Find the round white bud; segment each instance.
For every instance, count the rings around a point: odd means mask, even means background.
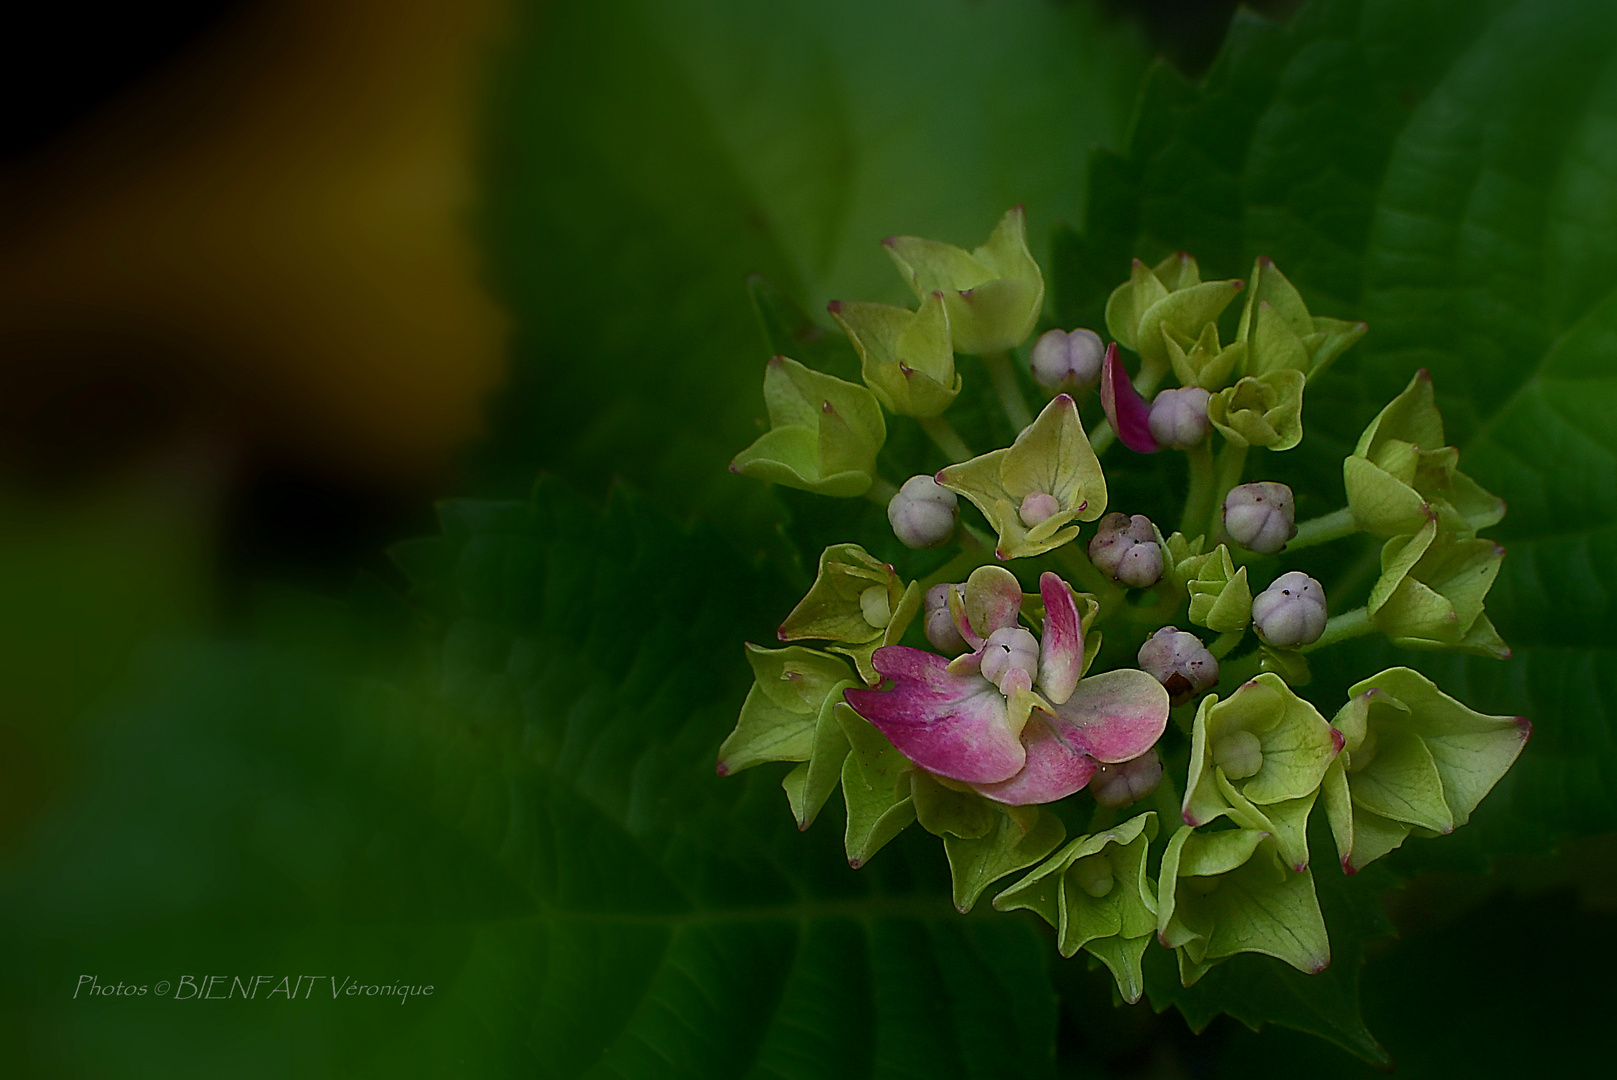
[[[1101,519],[1097,533],[1088,544],[1089,559],[1100,570],[1114,580],[1132,587],[1143,588],[1153,585],[1161,578],[1163,570],[1163,553],[1155,538],[1155,531],[1149,519],[1142,515],[1127,516],[1120,513],[1112,513]]]
[[[946,542],[953,534],[958,514],[958,498],[954,493],[938,485],[932,476],[923,474],[909,478],[889,502],[887,510],[889,521],[898,539],[909,548],[936,547]]]
[[[1261,639],[1273,646],[1287,648],[1309,644],[1320,639],[1327,620],[1327,607],[1324,589],[1318,581],[1298,571],[1285,573],[1254,599],[1252,612],[1253,624]]]
[[[991,634],[982,648],[981,674],[1008,696],[1018,687],[1029,690],[1037,678],[1039,643],[1029,631],[1020,627],[1004,627]]]
[[[1196,636],[1167,625],[1159,630],[1142,645],[1137,656],[1139,667],[1162,683],[1169,693],[1171,704],[1178,705],[1217,684],[1219,676],[1219,666],[1217,660]]]
[[[1098,803],[1103,806],[1121,807],[1137,801],[1152,793],[1159,786],[1164,769],[1154,748],[1126,762],[1100,765],[1089,782],[1089,789]]]
[[[1280,551],[1296,534],[1293,492],[1287,485],[1273,482],[1258,482],[1240,485],[1230,490],[1224,502],[1223,515],[1225,530],[1235,542],[1259,554],[1273,554]]]
[[[1159,393],[1151,404],[1148,420],[1149,429],[1154,439],[1162,446],[1175,449],[1187,449],[1200,443],[1206,438],[1212,427],[1206,410],[1211,396],[1205,389],[1195,386],[1165,390]]]
[[[1037,339],[1030,353],[1030,365],[1034,379],[1043,388],[1052,393],[1071,392],[1092,388],[1099,380],[1105,348],[1099,336],[1091,330],[1080,328],[1069,333],[1058,329],[1048,331]]]

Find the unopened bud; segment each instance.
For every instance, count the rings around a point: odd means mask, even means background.
[[[1314,643],[1322,635],[1327,619],[1326,593],[1318,581],[1300,571],[1292,571],[1281,576],[1253,600],[1253,625],[1264,642],[1277,647],[1288,648]]]
[[[1181,704],[1217,683],[1219,676],[1219,666],[1217,660],[1196,636],[1168,625],[1159,630],[1142,645],[1137,656],[1139,667],[1162,683],[1167,690],[1173,705]]]
[[[1246,483],[1231,489],[1224,502],[1223,518],[1226,531],[1235,542],[1259,554],[1273,554],[1281,550],[1296,534],[1293,492],[1287,485],[1273,482]]]
[[[1163,570],[1162,550],[1155,540],[1155,530],[1149,519],[1142,515],[1126,516],[1120,513],[1112,513],[1101,519],[1097,533],[1088,546],[1089,559],[1099,569],[1113,579],[1132,587],[1143,588],[1153,585],[1161,578]]]
[[[995,631],[984,643],[980,673],[1009,696],[1016,688],[1030,689],[1037,677],[1039,644],[1029,631],[1020,627],[1005,627]]]
[[[1054,329],[1046,332],[1035,342],[1030,355],[1030,364],[1035,382],[1051,393],[1072,392],[1093,387],[1099,379],[1101,364],[1105,349],[1100,337],[1089,329],[1079,328],[1070,332]]]
[[[1089,789],[1098,803],[1103,806],[1121,807],[1137,801],[1154,792],[1159,785],[1163,774],[1162,764],[1154,748],[1126,762],[1100,765],[1089,783]]]
[[[874,585],[860,593],[859,602],[862,616],[871,626],[885,629],[892,619],[892,608],[888,588],[884,585]]]
[[[1207,405],[1211,396],[1207,390],[1195,386],[1164,390],[1157,395],[1151,406],[1148,421],[1150,432],[1160,445],[1176,449],[1187,449],[1202,442],[1211,430],[1211,423],[1207,415]]]
[[[1097,899],[1107,896],[1114,889],[1115,877],[1111,861],[1105,853],[1097,853],[1078,860],[1069,870],[1070,876],[1087,895]]]
[[[1060,505],[1054,496],[1042,491],[1033,491],[1024,497],[1018,511],[1020,519],[1027,527],[1031,528],[1047,520],[1060,510]]]
[[[949,610],[949,590],[959,590],[959,585],[945,583],[936,585],[928,590],[924,599],[924,624],[925,634],[929,642],[943,654],[957,655],[968,651],[968,645],[960,633]]]
[[[888,518],[897,538],[909,548],[937,547],[947,541],[953,533],[958,515],[958,498],[954,493],[938,485],[932,476],[923,474],[910,477],[888,503]]]
[[[1241,780],[1256,775],[1263,767],[1263,751],[1261,742],[1255,734],[1245,730],[1236,730],[1217,740],[1212,748],[1214,763],[1223,770],[1229,780]]]

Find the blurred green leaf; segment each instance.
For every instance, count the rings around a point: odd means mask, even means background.
[[[746,292],[747,274],[760,273],[776,287],[761,299],[776,320],[785,300],[811,313],[813,326],[830,327],[822,308],[831,298],[909,303],[908,290],[879,247],[882,237],[905,233],[975,244],[1011,205],[1026,203],[1040,256],[1050,223],[1082,206],[1085,157],[1093,145],[1118,145],[1146,58],[1129,26],[1103,22],[1092,5],[1014,0],[920,0],[745,3],[740,0],[610,0],[592,4],[521,4],[491,92],[482,226],[496,289],[517,319],[511,385],[495,403],[493,431],[475,469],[487,487],[519,491],[542,466],[594,484],[622,474],[665,505],[722,512],[736,534],[758,538],[781,513],[769,488],[726,474],[724,465],[761,430],[763,364],[772,350],[795,347],[761,335]]]
[[[1027,922],[955,913],[941,850],[898,842],[858,873],[843,860],[838,820],[799,834],[771,766],[722,780],[713,759],[749,680],[739,641],[771,629],[758,615],[787,597],[710,535],[685,535],[625,493],[604,514],[550,489],[532,503],[446,502],[443,537],[407,548],[431,622],[416,648],[360,679],[337,631],[314,622],[303,636],[323,644],[313,658],[267,646],[214,646],[168,655],[138,703],[102,730],[93,789],[37,835],[0,879],[5,999],[28,1004],[28,1022],[7,1031],[10,1058],[44,1074],[61,1046],[75,1046],[76,1075],[120,1077],[139,1052],[182,1077],[254,1058],[260,1074],[738,1076],[1053,1076],[1055,1007],[1045,943]],[[98,972],[103,982],[288,972],[322,976],[310,999],[283,1001],[72,1000],[78,974]],[[406,1003],[323,999],[327,977],[436,985],[435,995]],[[375,631],[360,623],[349,637],[365,643]]]

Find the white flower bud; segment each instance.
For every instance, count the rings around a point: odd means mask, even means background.
[[[1253,624],[1260,637],[1270,645],[1286,648],[1309,644],[1320,639],[1327,620],[1326,593],[1318,581],[1296,570],[1282,575],[1253,601]]]
[[[1206,410],[1211,396],[1205,389],[1195,386],[1161,391],[1152,403],[1148,417],[1148,425],[1152,436],[1162,446],[1175,449],[1187,449],[1198,444],[1206,438],[1212,427]]]
[[[1262,769],[1263,757],[1261,741],[1250,731],[1236,730],[1217,740],[1212,748],[1214,763],[1223,770],[1229,780],[1241,780],[1255,775]]]
[[[1155,531],[1149,519],[1142,515],[1135,515],[1131,518],[1119,513],[1112,513],[1101,519],[1097,533],[1088,546],[1089,559],[1100,570],[1115,580],[1132,587],[1143,588],[1153,585],[1161,578],[1163,570],[1162,550],[1155,540]]]
[[[1069,333],[1058,329],[1048,331],[1035,342],[1030,355],[1030,364],[1035,381],[1050,393],[1071,392],[1092,388],[1099,379],[1105,348],[1099,336],[1091,330],[1080,328]]]
[[[953,534],[958,514],[958,498],[954,493],[942,487],[929,475],[916,475],[907,480],[889,502],[887,510],[890,523],[898,539],[909,548],[937,547],[947,541]]]
[[[1272,554],[1281,550],[1296,534],[1293,493],[1287,485],[1273,482],[1247,483],[1233,488],[1226,497],[1223,508],[1224,529],[1235,542],[1259,554]]]
[[[1137,801],[1152,793],[1159,786],[1163,772],[1162,764],[1154,748],[1144,754],[1123,763],[1100,765],[1089,782],[1089,789],[1098,803],[1103,806],[1121,807]]]
[[[948,600],[950,590],[958,590],[960,585],[944,583],[931,587],[924,596],[924,624],[925,634],[929,642],[942,653],[956,656],[969,650],[968,646],[950,614]]]
[[[1047,520],[1060,510],[1060,505],[1053,495],[1040,491],[1033,491],[1024,497],[1018,512],[1023,524],[1031,528]]]
[[[1105,853],[1097,853],[1080,859],[1069,868],[1069,872],[1083,892],[1092,897],[1098,899],[1106,896],[1113,890],[1115,883],[1114,867]]]
[[[1039,643],[1029,631],[1020,627],[1005,627],[995,631],[987,640],[983,648],[980,673],[1008,696],[1018,687],[1029,689],[1037,679]]]
[[[1162,683],[1169,693],[1171,704],[1178,705],[1216,684],[1219,677],[1218,661],[1195,635],[1167,626],[1160,629],[1141,646],[1137,657],[1139,667]]]

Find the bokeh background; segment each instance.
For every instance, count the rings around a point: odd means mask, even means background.
[[[1187,0],[666,0],[220,0],[34,8],[7,26],[0,201],[0,1070],[15,1076],[1220,1076],[1365,1075],[1366,1065],[1309,1034],[1113,1007],[1105,980],[1054,953],[1032,925],[907,921],[909,897],[946,896],[939,853],[911,843],[872,884],[845,880],[833,821],[799,839],[768,777],[713,796],[710,757],[745,686],[735,642],[768,627],[797,584],[813,505],[731,477],[722,466],[756,431],[764,341],[746,282],[759,273],[810,312],[834,297],[904,300],[876,240],[898,232],[972,243],[1009,204],[1027,203],[1035,252],[1054,272],[1056,313],[1086,314],[1128,259],[1187,245],[1229,275],[1266,244],[1328,315],[1363,315],[1393,343],[1343,372],[1323,438],[1349,437],[1371,395],[1389,396],[1417,365],[1490,386],[1581,332],[1596,336],[1567,377],[1589,412],[1541,409],[1512,382],[1492,413],[1457,392],[1456,440],[1529,495],[1515,512],[1571,518],[1518,528],[1530,573],[1501,583],[1563,602],[1577,641],[1542,638],[1562,667],[1518,666],[1477,691],[1549,703],[1546,767],[1516,805],[1555,813],[1499,821],[1450,866],[1406,866],[1363,966],[1364,1018],[1408,1076],[1599,1070],[1617,949],[1617,728],[1611,718],[1609,530],[1617,515],[1610,400],[1617,338],[1576,313],[1604,310],[1617,201],[1617,20],[1602,2],[1264,2],[1257,13]],[[251,970],[437,984],[432,1004],[73,1001],[79,974],[132,982]],[[1390,209],[1375,188],[1420,130],[1461,133],[1432,151],[1481,159],[1441,259],[1385,266]],[[1399,292],[1429,295],[1435,326],[1361,307]],[[838,986],[843,958],[862,982],[839,1019],[811,991]],[[782,927],[756,916],[783,896],[826,908]],[[1593,589],[1561,599],[1554,573],[1587,562]],[[537,674],[512,675],[511,640],[538,643]],[[1497,437],[1494,415],[1535,430],[1531,452]],[[1547,614],[1517,596],[1518,630],[1531,644]],[[926,1045],[936,1022],[967,1031],[952,1051]],[[1183,131],[1232,132],[1228,160]],[[540,512],[464,500],[523,500],[541,476]],[[665,886],[682,898],[677,919],[645,899]],[[1582,479],[1534,479],[1545,456]],[[964,987],[992,976],[991,1006]],[[1487,324],[1497,295],[1521,308]],[[708,570],[661,575],[660,558]]]

